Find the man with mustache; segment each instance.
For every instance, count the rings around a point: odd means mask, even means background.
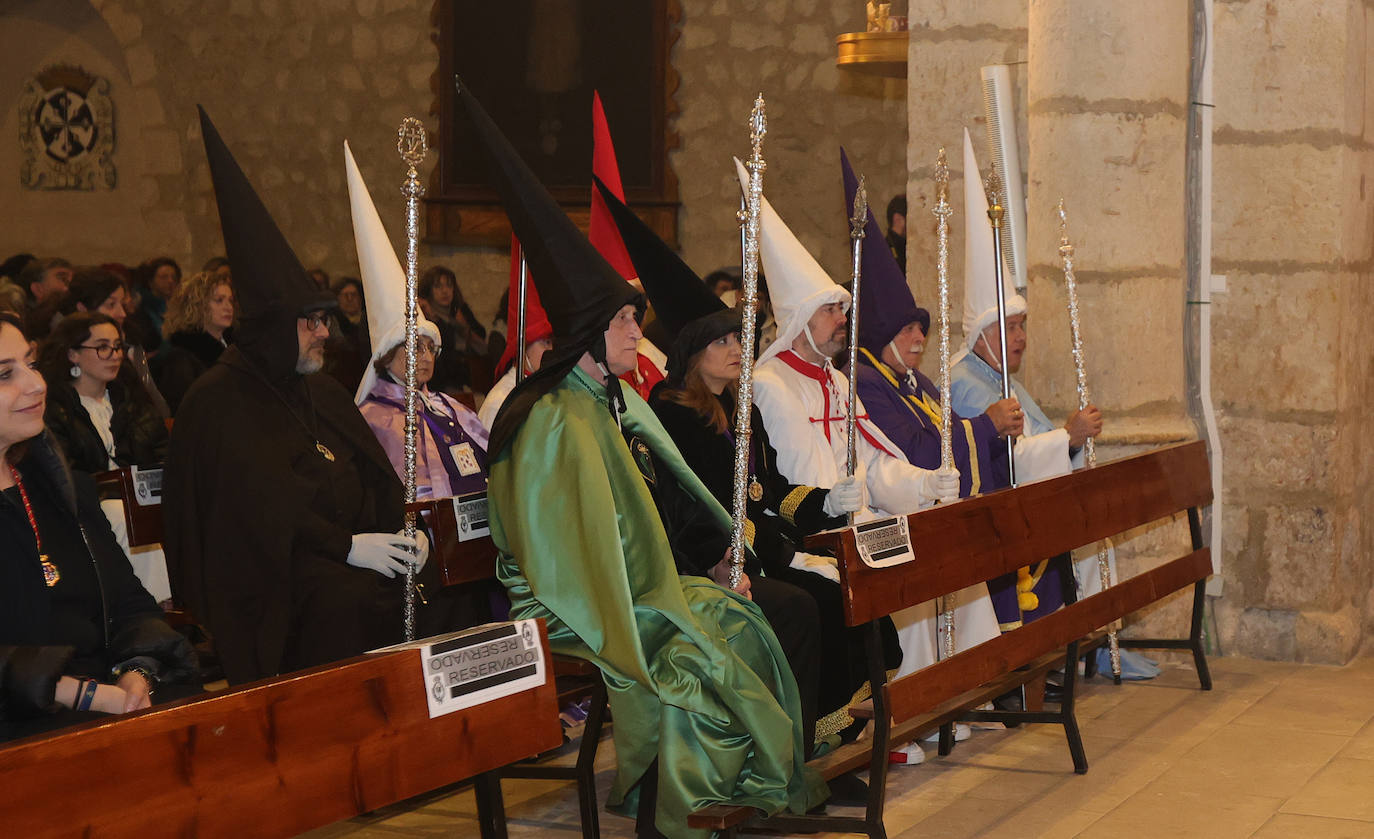
[[[237,270],[235,281],[241,316],[236,343],[189,389],[178,411],[166,467],[164,495],[165,546],[174,596],[213,632],[228,681],[240,683],[341,659],[401,640],[404,563],[415,560],[431,579],[435,569],[423,569],[428,544],[397,534],[403,524],[403,489],[383,449],[344,388],[321,372],[334,304],[331,293],[316,288],[203,111],[202,126],[227,252]],[[417,606],[417,635],[433,632],[429,609]]]

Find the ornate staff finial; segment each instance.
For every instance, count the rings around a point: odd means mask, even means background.
[[[990,207],[996,207],[1000,209],[1002,204],[1002,181],[997,172],[993,170],[988,175],[985,181],[985,190],[987,194]]]
[[[1060,222],[1061,237],[1058,250],[1061,256],[1072,259],[1074,248],[1067,235],[1067,218],[1064,199],[1061,197],[1058,203],[1057,212]]]
[[[754,102],[750,117],[750,133],[751,157],[748,163],[750,168],[759,167],[760,172],[765,165],[762,156],[762,144],[767,132],[766,105],[763,95],[760,91]]]
[[[412,117],[405,117],[398,128],[397,151],[410,170],[409,174],[417,172],[419,166],[427,156],[428,148],[427,132],[423,124],[419,119]]]
[[[868,197],[867,197],[865,176],[860,174],[853,204],[853,213],[850,220],[852,239],[860,239],[865,237],[865,228],[868,216]]]
[[[987,177],[985,187],[988,198],[988,215],[994,228],[1000,228],[1005,209],[1002,203],[1002,182],[1000,177],[994,169]]]
[[[947,194],[950,178],[946,151],[943,146],[938,149],[937,161],[935,171],[935,179],[938,195],[943,195]]]

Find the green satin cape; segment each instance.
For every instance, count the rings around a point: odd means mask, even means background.
[[[673,839],[706,835],[685,825],[688,813],[710,804],[732,802],[770,812],[805,812],[826,797],[824,782],[804,764],[799,690],[775,636],[755,604],[702,577],[679,577],[656,506],[605,403],[605,390],[578,368],[538,401],[508,447],[490,464],[490,531],[499,550],[498,574],[510,594],[512,618],[545,618],[553,651],[595,661],[607,680],[619,770],[607,802],[612,809],[633,816],[639,790],[631,789],[656,757],[660,758],[656,827]],[[731,518],[692,472],[647,404],[627,388],[623,425],[644,439],[690,493],[713,509],[726,530]]]

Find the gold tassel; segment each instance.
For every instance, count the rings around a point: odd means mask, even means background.
[[[1034,584],[1029,567],[1022,567],[1017,570],[1017,594],[1018,606],[1023,613],[1035,610],[1039,604],[1038,596],[1032,590]]]

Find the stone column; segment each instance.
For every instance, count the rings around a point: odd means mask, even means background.
[[[946,0],[911,0],[909,7],[910,44],[909,48],[907,161],[909,170],[907,267],[908,280],[919,304],[931,310],[933,322],[937,321],[936,222],[931,210],[935,204],[933,177],[938,147],[945,146],[951,168],[950,202],[954,212],[950,220],[950,302],[954,348],[960,346],[959,334],[963,295],[963,241],[965,225],[962,179],[962,132],[966,126],[970,132],[982,167],[987,168],[986,135],[979,71],[984,64],[1014,63],[1012,78],[1024,93],[1028,0],[986,0],[976,3],[951,3]],[[923,371],[935,377],[938,363],[935,352],[927,352]],[[1021,135],[1023,162],[1026,158],[1024,131]]]
[[[1183,356],[1186,114],[1189,58],[1189,1],[1161,0],[1149,3],[1083,3],[1070,0],[1035,0],[1029,12],[1027,250],[1031,333],[1023,378],[1051,417],[1061,417],[1077,406],[1055,209],[1062,196],[1067,206],[1076,262],[1090,386],[1095,401],[1110,416],[1103,442],[1141,443],[1183,438],[1191,433],[1185,417],[1185,373]]]

